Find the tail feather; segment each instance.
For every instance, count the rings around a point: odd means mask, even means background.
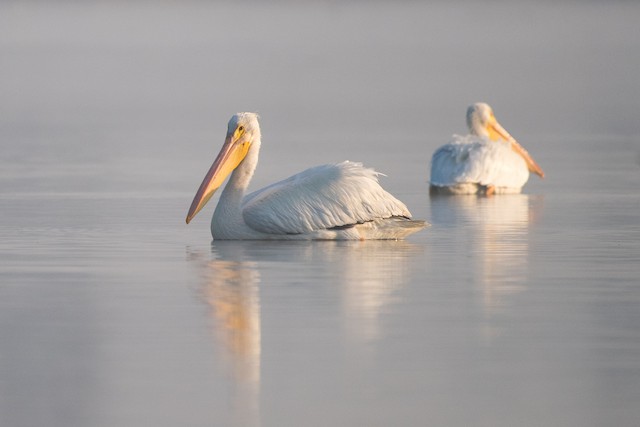
[[[355,225],[362,239],[369,240],[397,240],[402,239],[431,225],[423,220],[415,220],[404,217],[390,217],[392,218],[379,219],[361,224]]]

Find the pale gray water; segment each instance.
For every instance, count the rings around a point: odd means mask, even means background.
[[[632,2],[573,3],[497,2],[385,3],[283,2],[268,6],[251,3],[23,3],[3,2],[0,11],[0,426],[227,426],[392,426],[636,426],[640,417],[640,102],[640,6]],[[195,190],[222,142],[228,117],[238,110],[258,110],[262,117],[264,142],[254,189],[316,164],[347,159],[361,161],[387,174],[382,184],[433,226],[403,242],[211,242],[208,228],[213,202],[187,227],[183,221]],[[429,155],[454,132],[464,132],[465,106],[480,99],[491,103],[503,125],[526,146],[548,175],[545,181],[532,177],[523,195],[488,198],[428,198]]]

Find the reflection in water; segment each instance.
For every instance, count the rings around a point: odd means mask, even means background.
[[[403,241],[328,241],[306,242],[214,242],[212,249],[215,259],[208,264],[211,270],[209,285],[222,281],[229,283],[234,280],[234,289],[241,288],[236,282],[242,281],[245,288],[255,289],[255,312],[259,312],[256,284],[275,274],[279,283],[289,278],[298,284],[300,274],[304,274],[304,279],[315,285],[337,289],[344,308],[345,321],[351,338],[364,341],[377,338],[379,333],[378,316],[393,300],[395,293],[408,280],[409,260],[413,254],[421,253],[425,248]],[[215,303],[216,312],[220,310]]]
[[[202,262],[203,272],[202,297],[211,308],[215,341],[225,368],[231,372],[233,378],[231,382],[235,387],[232,399],[235,416],[239,425],[260,425],[259,415],[261,335],[259,293],[258,288],[260,276],[255,263],[244,261],[242,246],[236,245],[224,246],[225,252],[212,247],[213,259]]]
[[[432,219],[434,223],[444,224],[453,227],[463,227],[466,244],[470,245],[471,261],[477,282],[482,288],[483,304],[488,314],[505,302],[503,297],[522,290],[527,277],[529,248],[528,236],[529,226],[540,213],[543,201],[541,197],[519,194],[494,197],[461,196],[457,197],[431,197]]]
[[[360,241],[328,244],[324,246],[325,265],[339,273],[334,276],[340,287],[346,330],[350,340],[355,341],[366,342],[378,339],[381,333],[379,323],[380,314],[389,308],[397,296],[397,292],[408,280],[409,261],[412,254],[423,252],[423,247],[403,241]]]
[[[421,253],[424,248],[402,241],[379,241],[345,242],[328,241],[324,242],[216,242],[212,244],[211,254],[190,252],[189,256],[197,263],[202,279],[201,294],[204,301],[210,306],[216,347],[219,348],[224,370],[231,372],[234,391],[232,397],[235,415],[241,425],[260,425],[261,342],[261,313],[259,286],[290,283],[300,284],[300,274],[304,275],[305,282],[313,286],[321,286],[327,292],[337,291],[336,298],[342,302],[345,333],[352,350],[359,352],[372,348],[366,344],[381,337],[379,315],[389,308],[397,292],[408,279],[412,254]],[[361,363],[367,354],[360,354],[356,359]]]

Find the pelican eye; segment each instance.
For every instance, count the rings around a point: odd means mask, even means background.
[[[237,127],[234,133],[234,138],[239,139],[245,132],[245,127],[242,125],[241,125]]]

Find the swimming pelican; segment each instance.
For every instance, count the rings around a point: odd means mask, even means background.
[[[245,192],[256,168],[261,141],[261,135],[257,114],[244,112],[235,115],[230,119],[224,145],[204,179],[193,200],[186,219],[187,224],[199,212],[231,172],[230,178],[221,195],[211,221],[211,232],[214,239],[237,240],[260,240],[275,239],[298,240],[333,240],[400,239],[427,226],[425,221],[411,220],[411,215],[406,206],[378,185],[378,173],[357,163],[346,161],[341,163],[324,165],[311,168],[245,196]]]
[[[543,171],[524,148],[498,123],[490,106],[485,103],[475,103],[467,108],[467,123],[470,133],[466,136],[453,135],[453,141],[437,149],[432,156],[430,186],[431,194],[493,194],[520,193],[523,186],[528,180],[530,171],[544,178]]]

